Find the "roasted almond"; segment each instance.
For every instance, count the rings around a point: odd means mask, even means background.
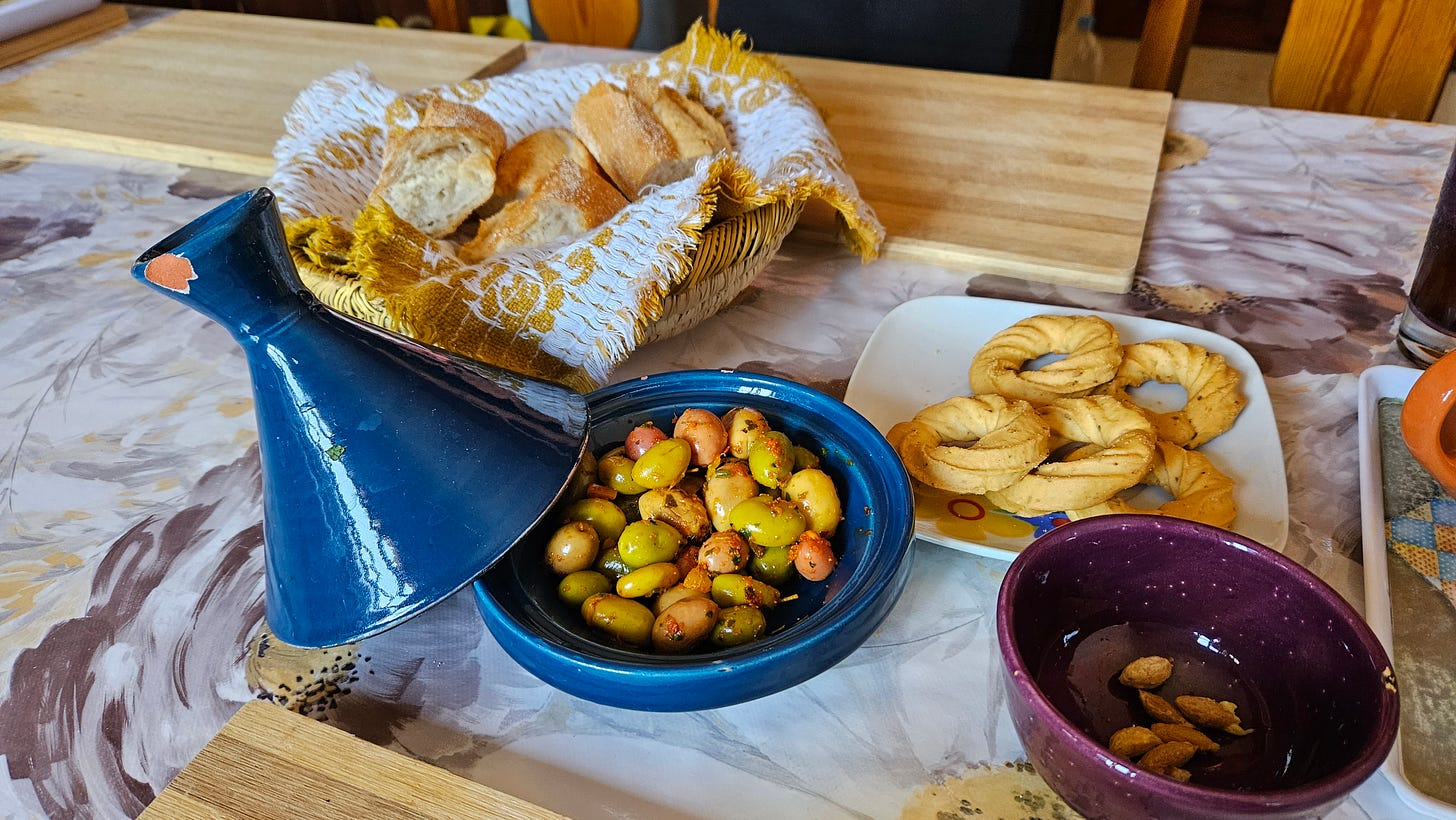
[[[1137,762],[1141,768],[1162,774],[1168,774],[1174,769],[1182,766],[1192,759],[1197,750],[1193,744],[1181,741],[1163,743],[1144,754]]]
[[[1145,711],[1156,721],[1166,723],[1189,725],[1188,719],[1183,716],[1175,706],[1162,697],[1145,690],[1139,690],[1139,697]]]
[[[1150,728],[1149,732],[1164,742],[1181,741],[1190,743],[1200,751],[1219,751],[1220,745],[1198,729],[1185,724],[1161,723],[1153,723]]]
[[[1171,659],[1157,656],[1139,657],[1125,666],[1119,676],[1119,681],[1125,685],[1143,690],[1156,688],[1164,683],[1171,676],[1173,665]]]
[[[1114,733],[1109,741],[1109,751],[1114,755],[1131,760],[1144,754],[1163,743],[1164,739],[1147,728],[1139,726],[1129,726]]]
[[[1177,708],[1195,725],[1240,735],[1249,733],[1240,724],[1240,720],[1236,713],[1236,705],[1227,701],[1219,702],[1203,696],[1182,695],[1175,698]]]

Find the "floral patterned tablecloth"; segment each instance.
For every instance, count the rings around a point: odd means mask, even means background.
[[[485,631],[467,590],[391,632],[335,651],[304,652],[274,643],[263,631],[263,574],[258,443],[243,356],[221,327],[136,285],[127,268],[138,252],[258,179],[23,143],[0,141],[0,816],[135,816],[246,700],[268,698],[375,742],[575,817],[912,816],[995,808],[998,800],[1053,816],[1054,800],[1025,765],[1003,701],[992,613],[1004,563],[917,542],[912,579],[888,622],[853,656],[810,682],[752,703],[696,714],[643,714],[593,705],[546,687],[507,657]],[[1194,137],[1190,155],[1159,175],[1140,268],[1131,294],[1113,295],[883,260],[865,266],[840,248],[792,241],[740,299],[690,333],[635,351],[615,379],[682,367],[737,367],[783,375],[840,396],[870,333],[892,307],[918,296],[961,293],[1093,308],[1185,323],[1230,336],[1250,350],[1268,380],[1284,450],[1292,522],[1286,551],[1361,606],[1355,376],[1371,364],[1400,362],[1391,339],[1456,128],[1195,102],[1175,102],[1171,128]],[[1382,775],[1374,776],[1331,817],[1409,816]]]

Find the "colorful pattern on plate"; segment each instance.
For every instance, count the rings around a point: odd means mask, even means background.
[[[1068,517],[1060,512],[1031,517],[1016,516],[997,507],[982,496],[946,493],[917,483],[915,487],[916,514],[919,519],[933,521],[938,531],[948,536],[971,542],[981,542],[992,536],[1007,538],[1034,538],[1068,522]]]

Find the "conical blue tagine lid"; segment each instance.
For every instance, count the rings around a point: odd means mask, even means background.
[[[296,646],[323,647],[355,641],[400,623],[452,594],[486,570],[544,515],[568,485],[586,445],[587,412],[584,397],[566,388],[464,360],[332,311],[316,301],[299,280],[290,258],[271,191],[262,188],[232,199],[180,230],[141,256],[132,270],[136,279],[228,327],[246,354],[254,395],[263,476],[267,620],[276,637]]]

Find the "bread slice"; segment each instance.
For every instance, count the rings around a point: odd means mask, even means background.
[[[626,90],[601,80],[579,98],[572,112],[572,128],[617,187],[630,199],[637,199],[647,187],[669,183],[689,175],[697,158],[730,148],[726,130],[703,106],[651,78],[636,75],[628,79]]]
[[[528,135],[504,152],[497,163],[494,196],[479,210],[480,216],[491,216],[510,202],[525,198],[535,191],[560,162],[567,161],[577,164],[583,171],[602,176],[602,171],[584,144],[567,128],[547,128]]]
[[[431,237],[441,237],[457,229],[471,213],[490,199],[496,185],[496,163],[505,145],[505,134],[498,122],[475,107],[435,98],[428,105],[418,126],[389,139],[385,152],[385,162],[373,194],[382,197],[397,215]]]
[[[576,139],[567,131],[564,136],[553,129],[528,136],[506,153],[500,164],[503,170],[497,194],[504,199],[514,192],[525,196],[506,200],[498,212],[481,222],[473,239],[461,246],[458,253],[463,260],[473,264],[512,248],[543,245],[563,237],[577,235],[600,225],[626,205],[628,201],[605,177],[585,149],[572,147]]]

